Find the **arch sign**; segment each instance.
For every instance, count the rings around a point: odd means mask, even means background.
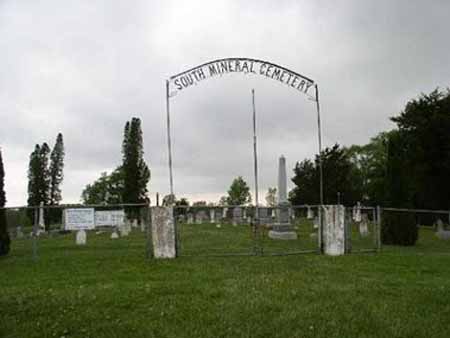
[[[317,84],[311,79],[298,73],[273,63],[261,60],[248,58],[225,58],[208,62],[175,75],[166,80],[166,98],[167,120],[167,128],[169,159],[170,194],[174,197],[173,184],[170,121],[170,98],[183,91],[207,79],[211,78],[220,77],[227,74],[237,73],[262,76],[282,83],[306,95],[316,102],[318,129],[319,153],[320,183],[320,203],[323,204],[323,194],[321,150],[322,146],[321,139],[320,112],[318,88]],[[253,95],[253,120],[255,151],[255,178],[257,187],[256,141],[256,130],[254,100]],[[314,94],[309,93],[314,90]]]
[[[170,77],[169,82],[169,91],[171,96],[192,86],[206,79],[223,76],[224,74],[238,73],[263,76],[282,83],[298,91],[308,94],[308,92],[314,85],[314,81],[309,78],[278,65],[260,60],[245,58],[228,58],[226,59],[221,59],[209,62]]]

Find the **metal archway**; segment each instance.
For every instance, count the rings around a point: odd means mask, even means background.
[[[323,185],[322,152],[321,123],[318,85],[311,79],[307,77],[282,66],[269,62],[257,59],[249,58],[236,57],[234,58],[226,58],[213,60],[202,64],[172,76],[166,80],[166,102],[167,124],[167,138],[168,144],[169,166],[170,193],[173,199],[174,195],[173,182],[172,153],[170,119],[170,98],[174,96],[178,93],[204,80],[227,74],[234,73],[250,74],[263,76],[280,82],[308,96],[308,98],[316,102],[318,134],[319,161],[320,181],[320,204],[323,205]],[[255,180],[257,184],[256,145],[255,146]],[[314,89],[314,96],[308,93],[312,86]],[[253,101],[254,116],[255,116],[254,99]],[[254,133],[255,131],[255,117],[254,118]]]

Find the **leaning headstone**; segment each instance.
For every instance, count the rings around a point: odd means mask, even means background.
[[[286,161],[284,156],[279,157],[278,176],[278,195],[277,218],[276,223],[273,224],[272,230],[269,231],[269,237],[273,239],[290,240],[297,239],[297,234],[291,223],[289,215],[289,211],[290,205],[287,198],[287,184],[286,165]]]
[[[152,207],[152,238],[154,254],[154,258],[175,258],[176,256],[175,223],[174,225],[173,208],[171,207]]]
[[[368,222],[368,215],[364,213],[364,214],[361,215],[361,221],[359,224],[359,230],[361,237],[366,237],[369,235]]]
[[[79,245],[85,245],[87,241],[87,237],[86,232],[84,229],[80,229],[82,230],[78,230],[76,234],[76,244]]]
[[[345,228],[345,207],[341,205],[331,205],[327,206],[323,206],[324,210],[323,238],[324,254],[335,256],[340,255],[344,255],[346,251]]]

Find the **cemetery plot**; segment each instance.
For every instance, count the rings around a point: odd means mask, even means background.
[[[348,252],[372,251],[377,249],[378,231],[378,226],[376,218],[376,208],[364,207],[358,205],[354,207],[346,209],[346,231]]]
[[[284,254],[307,253],[318,252],[319,248],[319,237],[318,239],[319,221],[317,207],[290,207],[288,210],[288,218],[282,223],[279,222],[280,216],[277,214],[285,212],[279,208],[270,208],[266,214],[265,208],[260,209],[260,235],[259,240],[261,249],[263,254],[271,255]],[[294,236],[291,235],[284,239],[276,238],[271,237],[271,232],[280,227],[286,232],[294,233]]]
[[[111,254],[111,250],[124,250],[121,254],[125,256],[134,251],[139,251],[142,259],[150,253],[151,245],[148,230],[150,226],[148,208],[140,206],[129,206],[127,212],[120,206],[103,206],[101,207],[80,207],[60,208],[50,207],[14,209],[7,209],[9,232],[12,239],[12,250],[28,259],[38,260],[52,259],[51,249],[57,251],[63,258],[77,259],[86,254],[94,253],[100,256]]]
[[[189,208],[175,208],[174,213],[177,224],[178,248],[178,256],[195,255],[249,255],[255,252],[254,228],[251,225],[252,220],[248,209],[240,208]]]

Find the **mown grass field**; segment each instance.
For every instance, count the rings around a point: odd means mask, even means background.
[[[10,255],[0,259],[0,337],[282,337],[450,337],[450,243],[436,240],[431,230],[421,229],[420,241],[412,248],[384,247],[380,254],[354,254],[338,257],[331,257],[309,254],[282,256],[181,257],[175,260],[146,260],[145,255],[145,235],[137,231],[128,237],[113,241],[109,239],[109,234],[88,234],[88,244],[83,247],[75,246],[73,235],[38,240],[38,261],[32,260],[30,239],[14,241]],[[253,244],[249,228],[226,225],[218,229],[213,225],[191,226],[181,228],[182,254],[209,254],[215,250],[231,252],[252,252]],[[265,237],[265,247],[273,251],[305,248],[314,243],[306,229],[303,238],[294,244],[272,243]]]

